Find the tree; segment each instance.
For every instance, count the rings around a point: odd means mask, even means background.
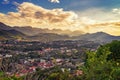
[[[120,75],[119,77],[120,72],[119,61],[119,56],[120,58],[119,53],[120,55],[119,51],[120,47],[119,48],[120,41],[114,41],[110,43],[102,46],[99,47],[101,48],[97,48],[99,49],[95,52],[88,51],[86,54],[87,55],[86,58],[85,65],[83,67],[84,75],[81,77],[85,80],[120,80]]]
[[[101,55],[102,51],[102,49],[103,49],[106,47],[110,49],[108,50],[112,53],[108,55],[107,60],[111,60],[117,62],[119,62],[120,64],[120,41],[114,40],[116,41],[113,41],[110,43],[100,46],[100,48],[98,50],[98,55]]]
[[[83,66],[84,76],[85,80],[110,80],[108,79],[113,80],[112,73],[111,75],[113,64],[112,65],[111,61],[107,61],[106,59],[107,57],[110,53],[106,47],[105,50],[104,48],[102,54],[104,55],[101,55],[98,57],[96,52],[90,52],[92,51],[87,52],[87,58],[84,68]]]

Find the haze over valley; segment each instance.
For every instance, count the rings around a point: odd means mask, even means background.
[[[36,41],[34,40],[45,42],[53,41],[64,40],[85,40],[99,42],[111,42],[113,40],[120,40],[120,36],[114,36],[103,32],[91,33],[93,34],[86,33],[82,33],[79,31],[62,30],[58,29],[52,29],[54,30],[46,29],[35,28],[29,27],[18,27],[20,26],[16,27],[18,26],[14,27],[11,27],[7,25],[3,24],[5,23],[0,23],[0,31],[1,35],[0,33],[1,40],[4,39],[2,40],[7,39],[12,39],[29,40]]]
[[[120,0],[0,0],[0,80],[120,80]]]

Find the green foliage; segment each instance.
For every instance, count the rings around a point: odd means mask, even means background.
[[[51,74],[50,74],[47,80],[59,80],[59,76],[60,78],[59,73],[53,73]]]
[[[1,77],[5,74],[3,72],[0,72],[0,77]]]
[[[86,54],[87,54],[85,65],[83,68],[84,73],[83,78],[85,80],[120,80],[119,74],[120,76],[120,69],[119,65],[120,65],[118,61],[117,62],[118,58],[119,60],[118,55],[120,58],[119,53],[120,55],[119,51],[120,47],[119,48],[120,41],[113,41],[113,42],[102,46],[95,52],[88,51]]]
[[[62,71],[59,72],[53,72],[48,76],[46,80],[78,80],[77,79],[75,76],[74,78],[66,68],[63,73]],[[76,79],[75,79],[75,78],[76,78]]]
[[[112,41],[112,42],[102,46],[98,49],[98,54],[101,55],[102,51],[106,46],[107,49],[108,47],[110,52],[111,52],[110,56],[109,54],[107,59],[110,60],[118,62],[120,62],[120,41]]]

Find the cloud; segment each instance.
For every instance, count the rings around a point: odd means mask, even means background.
[[[9,0],[3,0],[2,4],[9,4]]]
[[[120,18],[119,20],[120,14],[118,14],[119,10],[118,8],[110,11],[106,10],[102,8],[96,8],[90,9],[83,11],[76,11],[76,13],[72,11],[65,11],[61,8],[50,9],[46,9],[42,7],[31,3],[25,2],[21,4],[18,4],[17,2],[17,12],[9,12],[7,13],[8,14],[0,13],[0,22],[3,22],[9,25],[14,26],[30,26],[40,28],[58,29],[66,30],[68,29],[74,31],[76,30],[85,32],[86,33],[92,33],[96,32],[101,31],[116,35],[120,35]]]
[[[89,29],[90,33],[97,32],[101,31],[106,32],[113,35],[120,35],[120,21],[118,22],[106,22],[105,24],[105,22],[91,25],[85,26]]]
[[[52,3],[60,3],[60,1],[58,0],[48,0]]]
[[[0,21],[13,26],[18,26],[16,25],[23,26],[28,26],[47,28],[56,28],[58,27],[61,28],[59,27],[64,28],[61,26],[68,26],[74,24],[75,19],[76,21],[77,16],[78,15],[71,11],[65,11],[61,8],[60,10],[59,8],[48,10],[50,9],[46,9],[40,6],[35,5],[31,3],[25,2],[23,3],[18,5],[18,9],[17,7],[18,12],[9,12],[6,14],[2,14],[2,12],[0,16]],[[1,16],[1,15],[5,15],[3,16]]]
[[[120,14],[120,8],[115,8],[111,11],[113,11],[113,13]]]
[[[19,3],[14,1],[12,4],[16,6],[19,6],[21,4]]]
[[[119,9],[114,9],[114,11],[112,10],[107,10],[103,8],[92,8],[87,10],[81,11],[76,12],[78,11],[75,12],[78,14],[80,23],[78,24],[82,24],[79,26],[83,27],[83,30],[87,33],[92,33],[101,31],[114,35],[120,35],[120,14],[118,14]],[[117,10],[117,14],[116,12]]]
[[[119,16],[120,18],[120,14],[116,14],[116,13],[112,11],[114,10],[107,10],[103,8],[93,8],[86,10],[82,11],[78,11],[77,14],[81,17],[85,16],[86,17],[92,19],[90,20],[94,20],[98,22],[108,22],[115,21],[119,21],[120,20]]]

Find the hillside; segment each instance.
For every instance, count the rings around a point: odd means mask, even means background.
[[[115,36],[102,32],[99,32],[90,34],[89,33],[82,35],[74,37],[72,38],[79,40],[86,40],[98,42],[111,42],[113,40],[120,40],[120,36]]]
[[[32,40],[36,40],[44,42],[50,41],[63,40],[85,40],[99,42],[99,43],[104,42],[111,42],[113,40],[120,40],[120,36],[114,36],[103,32],[99,32],[90,34],[89,33],[85,34],[82,33],[84,32],[77,31],[73,31],[73,32],[69,30],[65,30],[55,29],[51,30],[47,29],[34,28],[27,26],[29,27],[11,27],[0,22],[0,39],[21,39]]]
[[[1,22],[0,23],[0,29],[5,30],[10,30],[13,29],[9,26]]]
[[[9,26],[6,25],[2,23],[0,23],[0,40],[2,40],[6,39],[4,40],[9,39],[23,39],[27,36],[26,35],[20,32],[13,29]]]
[[[66,35],[62,35],[51,33],[40,33],[34,36],[29,36],[28,39],[31,40],[36,40],[44,42],[54,41],[59,40],[69,40],[70,38],[70,37]]]
[[[74,36],[84,34],[84,32],[78,30],[76,31],[65,30],[57,29],[52,29],[52,30],[45,28],[47,29],[38,28],[34,28],[29,26],[23,27],[16,26],[12,28],[23,33],[30,36],[36,35],[40,33],[52,33],[61,35],[65,35]]]

